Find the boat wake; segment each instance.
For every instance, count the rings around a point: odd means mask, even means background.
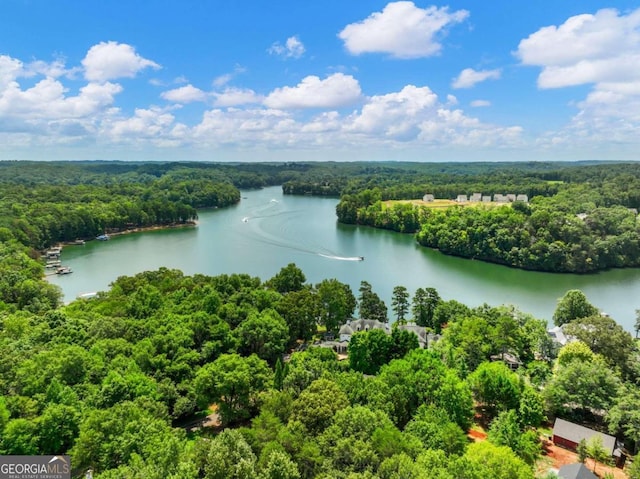
[[[316,244],[311,244],[307,241],[301,241],[299,232],[295,231],[295,216],[300,215],[302,211],[296,210],[282,210],[275,197],[266,204],[254,209],[246,216],[241,217],[241,223],[249,223],[248,227],[243,227],[243,237],[261,243],[276,247],[338,261],[364,261],[364,256],[340,256],[333,251]],[[273,231],[275,225],[277,231]]]
[[[319,256],[330,259],[342,261],[364,261],[364,256],[347,257],[318,253],[317,253]]]

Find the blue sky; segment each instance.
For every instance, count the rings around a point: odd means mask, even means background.
[[[75,160],[90,159],[243,161],[380,160],[440,161],[489,160],[638,160],[640,148],[640,6],[631,1],[454,1],[443,3],[348,0],[299,1],[113,0],[103,2],[67,0],[3,0],[0,4],[0,160]]]

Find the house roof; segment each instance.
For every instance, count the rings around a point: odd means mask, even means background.
[[[604,449],[612,456],[616,445],[616,441],[615,437],[605,434],[599,432],[583,426],[558,418],[556,418],[553,430],[553,435],[561,437],[575,443],[579,443],[583,439],[587,441],[594,436],[601,436]]]
[[[389,325],[376,320],[360,318],[348,321],[343,325],[341,327],[339,331],[340,335],[346,334],[350,335],[354,334],[359,331],[367,331],[375,329],[380,329],[384,331],[388,334],[390,333]]]
[[[560,467],[558,474],[560,478],[565,479],[598,479],[596,475],[589,470],[584,464],[580,463],[571,464]]]

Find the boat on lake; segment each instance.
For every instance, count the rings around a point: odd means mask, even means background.
[[[62,275],[67,274],[69,274],[73,272],[71,268],[67,266],[61,266],[63,267],[59,267],[56,271],[56,274]]]
[[[104,234],[96,236],[98,237],[95,238],[100,241],[106,241],[110,239],[109,235],[105,234]]]

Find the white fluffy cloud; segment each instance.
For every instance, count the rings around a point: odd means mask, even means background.
[[[480,107],[486,107],[491,106],[491,102],[487,100],[474,100],[470,102],[470,106],[475,108]]]
[[[263,97],[259,95],[254,91],[250,89],[246,89],[231,87],[227,87],[223,92],[214,92],[213,95],[215,99],[214,104],[219,107],[228,107],[249,104],[255,104],[263,102]]]
[[[544,146],[556,148],[561,147],[586,148],[592,151],[606,144],[629,145],[637,144],[640,137],[640,45],[640,9],[624,14],[612,9],[604,9],[592,14],[584,14],[571,17],[559,26],[549,26],[542,28],[521,41],[516,54],[525,65],[538,66],[542,69],[538,78],[538,86],[542,89],[557,88],[588,84],[594,85],[585,99],[574,103],[578,111],[564,129],[546,134],[538,142]]]
[[[297,36],[292,36],[287,39],[284,45],[280,42],[276,42],[272,44],[268,51],[271,54],[277,55],[286,58],[292,58],[296,59],[302,57],[306,50],[303,43],[299,39]]]
[[[132,117],[119,117],[111,119],[106,119],[101,123],[100,135],[108,137],[115,143],[129,143],[136,144],[147,141],[158,145],[177,146],[178,142],[173,140],[170,130],[174,125],[175,116],[162,109],[153,107],[148,109],[140,108],[136,109]]]
[[[382,11],[373,13],[365,20],[347,25],[338,35],[344,42],[347,50],[351,53],[357,55],[365,53],[387,53],[398,58],[416,58],[432,56],[438,53],[442,47],[440,39],[446,32],[446,28],[467,18],[469,14],[467,10],[460,10],[450,13],[447,7],[440,8],[433,6],[422,9],[418,7],[411,1],[399,1],[388,3]]]
[[[408,85],[398,92],[374,96],[364,105],[360,113],[354,116],[350,129],[357,132],[387,136],[398,139],[417,136],[421,119],[437,105],[437,95],[427,87],[419,87]]]
[[[5,55],[0,55],[0,92],[13,82],[19,77],[24,75],[23,66],[23,62]]]
[[[297,86],[277,88],[268,95],[263,103],[268,107],[281,109],[312,108],[337,108],[351,105],[358,102],[361,96],[361,89],[359,83],[353,76],[340,73],[335,73],[322,80],[316,76],[306,76]]]
[[[542,71],[538,79],[538,85],[542,88],[554,88],[591,83],[640,81],[640,69],[636,66],[640,65],[640,8],[624,16],[612,9],[603,9],[594,14],[585,14],[572,17],[559,26],[550,26],[542,28],[521,41],[516,54],[525,65],[533,65],[542,67]]]
[[[483,70],[478,71],[471,68],[467,68],[462,70],[458,77],[453,80],[452,85],[453,89],[471,88],[481,82],[492,79],[492,80],[499,79],[501,75],[501,69]]]
[[[48,77],[39,81],[32,87],[24,90],[20,88],[17,82],[13,82],[0,92],[0,116],[33,122],[39,120],[53,120],[88,117],[95,114],[102,109],[112,104],[114,100],[114,96],[122,91],[121,86],[110,82],[102,83],[90,83],[81,88],[79,94],[74,96],[66,96],[66,89],[58,80]]]
[[[205,101],[207,98],[207,94],[203,91],[189,84],[184,86],[161,93],[161,97],[169,101],[182,104]]]
[[[132,113],[116,104],[117,95],[124,89],[122,85],[104,79],[116,73],[103,73],[77,87],[81,79],[69,80],[73,70],[57,60],[50,63],[35,61],[28,64],[7,56],[0,56],[0,141],[3,150],[12,147],[18,148],[60,146],[98,145],[101,152],[114,151],[140,152],[144,149],[157,152],[171,148],[194,148],[201,152],[213,147],[293,151],[297,149],[320,152],[337,150],[348,151],[389,151],[386,149],[464,146],[500,146],[516,144],[520,139],[519,127],[505,128],[485,124],[455,108],[456,98],[450,95],[441,100],[429,87],[408,85],[398,91],[368,97],[364,95],[357,79],[345,73],[334,73],[325,77],[307,76],[296,85],[276,88],[264,96],[253,90],[222,85],[219,90],[205,91],[187,83],[163,92],[160,96],[172,103],[164,107],[138,105]],[[213,107],[204,111],[201,122],[182,122],[180,104],[195,101],[209,102]],[[345,113],[344,107],[353,108]]]
[[[160,69],[160,65],[139,55],[132,46],[111,41],[100,43],[91,47],[82,62],[85,72],[85,78],[88,80],[101,82],[121,78],[132,78],[136,76],[138,72],[146,68]]]
[[[447,108],[430,88],[407,85],[400,91],[366,98],[362,107],[344,115],[336,111],[324,111],[308,119],[299,113],[274,108],[226,109],[216,108],[205,113],[202,122],[184,135],[200,146],[214,147],[235,145],[241,147],[251,148],[261,145],[267,148],[333,149],[408,148],[443,147],[491,147],[504,148],[522,145],[522,129],[518,127],[500,127],[484,123],[475,118],[467,116],[460,110]]]

